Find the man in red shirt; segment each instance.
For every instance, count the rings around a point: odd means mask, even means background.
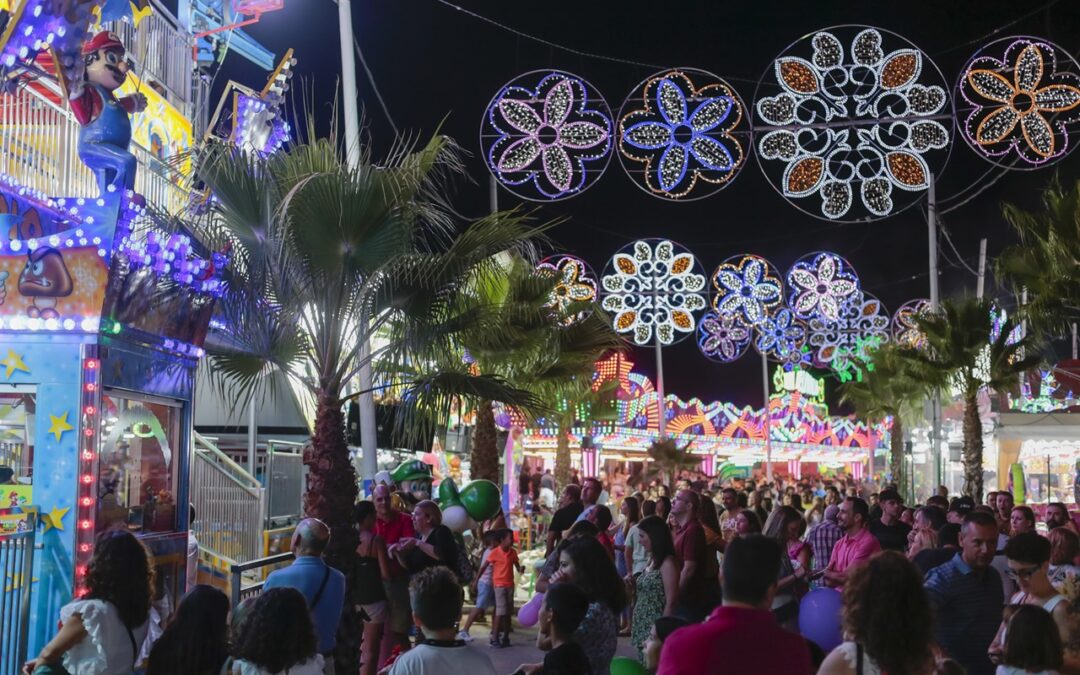
[[[847,578],[849,568],[882,550],[880,544],[868,528],[869,518],[869,507],[866,501],[857,497],[847,497],[841,505],[838,515],[838,524],[845,530],[845,534],[834,547],[827,567],[824,573],[824,582],[828,587],[842,588]]]
[[[680,490],[676,494],[671,507],[671,516],[675,520],[674,539],[676,559],[680,567],[679,590],[675,614],[691,622],[702,621],[719,601],[718,568],[715,555],[711,554],[706,544],[704,529],[699,522],[700,497],[691,490]]]
[[[399,548],[399,542],[404,539],[412,539],[416,537],[411,517],[393,508],[391,489],[387,486],[380,484],[374,488],[372,495],[376,510],[375,534],[383,539],[389,552],[390,581],[384,583],[388,602],[389,620],[380,649],[379,663],[384,663],[395,647],[400,644],[403,650],[409,648],[408,633],[412,623],[412,612],[409,594],[409,576],[392,554]]]
[[[813,675],[810,652],[805,639],[778,626],[770,610],[776,592],[782,552],[778,542],[760,535],[752,535],[729,542],[723,561],[723,605],[715,610],[704,623],[681,628],[672,633],[663,644],[657,675],[745,675],[749,673],[776,675]]]

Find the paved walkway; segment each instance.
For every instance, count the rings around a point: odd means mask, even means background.
[[[490,624],[474,624],[470,632],[474,639],[471,644],[477,649],[490,656],[498,675],[510,675],[522,663],[540,663],[543,659],[543,653],[535,647],[537,627],[527,628],[521,627],[514,618],[513,631],[510,636],[511,646],[507,648],[494,648],[489,646],[488,641],[490,637]],[[616,655],[636,658],[636,650],[631,646],[629,638],[620,638]]]

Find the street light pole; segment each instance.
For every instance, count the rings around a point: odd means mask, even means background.
[[[928,187],[928,210],[927,208],[930,297],[931,310],[936,312],[939,307],[938,260],[937,235],[937,210],[935,184],[935,178],[931,174]],[[930,455],[935,466],[935,486],[929,490],[931,495],[937,486],[942,484],[944,459],[941,455],[940,445],[941,427],[941,415],[940,392],[934,391],[931,403],[932,413],[931,448]]]
[[[342,84],[344,104],[346,155],[350,168],[355,170],[361,162],[357,81],[356,76],[351,8],[351,0],[337,0],[342,71]],[[358,401],[360,417],[360,431],[362,451],[361,476],[366,488],[377,472],[377,434],[372,371],[370,360],[370,343],[367,329],[368,319],[366,315],[361,317],[361,337],[362,341],[359,357],[361,364],[358,375],[360,393]]]

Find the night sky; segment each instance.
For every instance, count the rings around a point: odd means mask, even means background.
[[[519,31],[579,50],[666,67],[696,67],[723,76],[751,107],[757,82],[788,44],[819,29],[842,24],[863,24],[893,31],[907,38],[934,59],[951,88],[968,57],[993,36],[1032,35],[1054,42],[1076,55],[1080,50],[1080,4],[1067,0],[1054,3],[977,1],[847,2],[756,0],[752,2],[513,2],[457,0],[461,6]],[[676,204],[649,196],[630,181],[615,157],[599,182],[580,196],[548,205],[528,205],[539,220],[566,218],[552,233],[560,251],[580,255],[599,273],[613,252],[636,238],[665,236],[685,244],[710,270],[730,256],[751,251],[766,257],[784,271],[802,254],[831,249],[850,260],[867,291],[881,298],[890,312],[909,299],[928,296],[926,200],[898,215],[871,223],[837,224],[813,218],[785,201],[768,183],[752,156],[734,182],[720,193],[703,200]],[[479,151],[479,125],[485,106],[502,85],[522,73],[537,69],[560,68],[585,78],[602,93],[616,114],[628,92],[658,69],[579,56],[516,35],[433,0],[353,0],[353,27],[393,121],[401,131],[426,138],[439,126],[469,152],[467,177],[458,182],[457,211],[476,216],[488,209],[488,175]],[[330,0],[287,0],[284,10],[266,15],[249,33],[279,54],[291,45],[299,61],[293,89],[312,92],[315,111],[328,121],[340,66],[336,5]],[[943,222],[965,263],[977,266],[979,237],[987,237],[990,257],[1017,239],[999,213],[1003,200],[1036,207],[1039,189],[1053,177],[1052,168],[1034,172],[1011,172],[973,201],[944,215]],[[760,362],[753,349],[736,364],[720,365],[702,358],[692,337],[664,351],[667,390],[682,397],[760,405]],[[944,209],[956,204],[948,200],[992,168],[957,137],[936,191]],[[377,157],[391,142],[394,135],[360,63],[356,64],[367,135]],[[941,239],[942,296],[974,294],[976,280]],[[260,87],[266,75],[231,55],[214,83],[219,90],[229,78]],[[1065,180],[1080,177],[1080,152],[1056,165]],[[1011,305],[1010,293],[988,274],[987,293]],[[652,351],[638,351],[640,370],[653,375]],[[523,203],[509,193],[499,190],[500,209]]]

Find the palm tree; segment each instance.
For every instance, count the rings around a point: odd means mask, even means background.
[[[313,433],[303,461],[310,468],[304,512],[325,522],[333,532],[326,556],[331,565],[348,572],[357,542],[351,519],[358,486],[346,443],[343,411],[345,388],[364,364],[383,359],[399,363],[409,361],[411,354],[449,344],[466,329],[470,318],[484,324],[491,317],[451,315],[445,308],[461,304],[470,285],[501,274],[494,255],[507,250],[529,255],[543,228],[532,227],[518,214],[495,213],[454,234],[443,195],[446,177],[461,166],[450,140],[437,135],[424,146],[398,145],[380,165],[366,152],[357,166],[351,168],[334,138],[305,141],[272,156],[253,155],[222,144],[210,144],[196,160],[195,175],[212,194],[213,217],[200,235],[212,246],[231,245],[232,262],[226,270],[227,291],[218,304],[218,318],[224,327],[208,351],[209,369],[226,399],[245,405],[272,373],[285,373],[314,411]],[[413,408],[434,407],[456,394],[497,398],[525,405],[534,401],[496,378],[420,368],[410,380],[396,382]],[[343,630],[338,653],[339,666],[354,672],[356,633]],[[360,346],[392,321],[407,328],[367,353]]]
[[[575,423],[584,428],[586,434],[590,434],[596,422],[617,421],[617,400],[615,394],[618,384],[618,380],[610,380],[595,387],[593,380],[580,377],[576,377],[555,388],[549,395],[558,398],[554,402],[555,411],[551,416],[555,423],[558,435],[557,439],[554,474],[557,485],[561,487],[569,483],[571,475],[571,459],[570,432]]]
[[[701,456],[692,455],[689,451],[693,441],[688,442],[680,448],[675,439],[670,437],[655,440],[647,450],[650,467],[643,477],[644,481],[650,481],[658,477],[662,479],[664,484],[673,488],[679,473],[682,469],[693,469],[701,465]]]
[[[999,276],[1014,285],[1017,290],[1026,289],[1030,296],[1025,308],[1033,327],[1049,335],[1058,336],[1069,333],[1070,324],[1080,321],[1080,181],[1075,182],[1070,189],[1065,189],[1056,178],[1043,193],[1043,210],[1027,211],[1015,205],[1004,205],[1003,212],[1018,234],[1021,244],[1005,249],[995,264]]]
[[[890,471],[894,481],[902,489],[906,486],[904,460],[904,430],[908,422],[913,421],[922,414],[922,401],[928,392],[926,383],[911,376],[910,367],[901,353],[901,348],[893,344],[885,344],[872,352],[862,377],[845,383],[841,388],[841,402],[853,405],[858,416],[873,424],[892,418],[892,426],[890,432]]]
[[[966,298],[959,300],[942,302],[939,310],[916,318],[916,324],[926,338],[926,349],[902,348],[901,355],[910,362],[908,372],[913,379],[939,389],[952,389],[963,402],[963,436],[964,494],[974,497],[981,504],[983,483],[983,431],[978,409],[978,393],[985,388],[993,392],[1006,391],[1018,385],[1020,374],[1039,363],[1040,358],[1035,349],[1036,341],[1031,334],[1016,335],[1014,319],[1009,318],[996,327],[991,315],[993,303],[988,300]]]

